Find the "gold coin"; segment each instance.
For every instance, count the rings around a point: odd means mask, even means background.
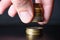
[[[26,34],[31,35],[40,35],[41,28],[42,29],[44,28],[42,27],[28,27],[30,28],[26,28]]]
[[[35,2],[34,7],[34,14],[35,14],[33,19],[32,22],[38,22],[43,21],[42,11],[43,11],[41,6],[38,2],[37,5]]]

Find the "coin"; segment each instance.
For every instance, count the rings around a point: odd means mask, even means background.
[[[42,13],[43,9],[39,3],[32,4],[34,5],[34,14],[35,14],[33,19],[32,22],[38,22],[43,21],[43,14],[42,16],[43,11]]]
[[[40,35],[40,33],[43,28],[44,27],[30,27],[26,28],[26,34],[31,35]]]
[[[36,40],[40,38],[39,36],[41,35],[41,30],[42,32],[43,27],[29,27],[27,28],[26,29],[26,34],[27,40]]]

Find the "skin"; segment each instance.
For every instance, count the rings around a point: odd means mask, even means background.
[[[0,15],[4,13],[2,12],[4,12],[6,8],[10,7],[8,11],[8,15],[11,17],[14,17],[17,13],[19,17],[23,23],[27,23],[31,22],[31,21],[34,16],[33,13],[34,15],[33,10],[32,0],[1,0],[0,3]],[[44,13],[44,21],[42,22],[36,22],[42,25],[47,24],[50,18],[52,12],[53,2],[55,0],[35,0],[35,3],[41,3],[43,5]]]

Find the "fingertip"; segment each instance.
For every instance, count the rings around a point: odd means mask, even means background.
[[[12,4],[8,11],[8,15],[11,17],[14,17],[16,14],[17,13],[14,7],[13,6]]]
[[[33,17],[33,15],[31,15],[27,12],[22,12],[18,13],[19,17],[23,23],[27,24],[30,23]]]
[[[33,17],[32,9],[33,9],[29,0],[26,4],[26,2],[27,0],[26,1],[22,0],[21,1],[19,0],[11,0],[16,9],[18,13],[18,15],[22,22],[26,24],[31,22],[31,21]],[[21,3],[22,1],[22,5]],[[16,5],[16,3],[17,3],[17,4]]]
[[[37,22],[39,23],[37,24],[44,25],[44,23],[42,22]]]
[[[8,13],[8,14],[10,17],[14,17],[15,16],[11,14],[9,10]]]
[[[45,22],[38,22],[38,24],[43,25],[47,24],[49,22],[43,21]]]

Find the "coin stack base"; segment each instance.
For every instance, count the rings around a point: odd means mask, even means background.
[[[29,27],[27,28],[26,29],[26,39],[29,40],[39,40],[41,35],[42,35],[42,31],[43,27]]]

